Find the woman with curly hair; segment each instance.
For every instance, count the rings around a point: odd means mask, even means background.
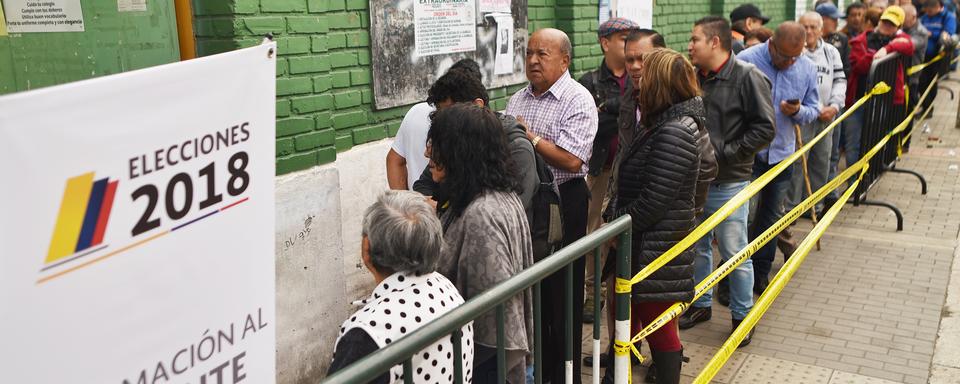
[[[532,242],[526,214],[517,193],[518,189],[505,133],[496,115],[489,110],[471,103],[459,103],[436,112],[429,131],[426,153],[431,174],[447,201],[441,220],[444,232],[445,247],[441,254],[437,270],[453,282],[465,299],[472,298],[520,272],[533,264]],[[510,383],[524,384],[525,359],[532,349],[532,295],[527,291],[505,302],[505,320],[504,324],[507,378]],[[474,320],[475,352],[473,374],[473,383],[496,382],[497,321],[493,310]]]

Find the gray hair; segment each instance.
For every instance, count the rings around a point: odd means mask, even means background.
[[[800,19],[808,18],[811,19],[816,20],[818,26],[818,30],[823,28],[823,17],[819,13],[812,11],[808,11],[802,15]]]
[[[441,224],[434,210],[425,200],[424,196],[416,192],[391,190],[380,195],[375,203],[366,209],[362,223],[362,234],[369,239],[371,263],[381,272],[403,272],[423,274],[435,271],[443,241]]]

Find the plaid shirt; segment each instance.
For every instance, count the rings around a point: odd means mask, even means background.
[[[592,96],[589,91],[565,72],[547,91],[538,97],[534,96],[531,84],[511,96],[505,112],[509,115],[522,117],[534,133],[562,148],[583,161],[583,164],[578,172],[570,172],[548,165],[553,173],[557,186],[571,179],[584,177],[587,173],[588,165],[592,152],[592,148],[598,125],[597,109]]]

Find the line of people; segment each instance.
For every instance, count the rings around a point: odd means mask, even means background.
[[[957,18],[936,0],[926,0],[919,22],[915,6],[850,4],[845,17],[831,1],[819,1],[815,9],[770,31],[762,26],[770,20],[754,4],[737,7],[729,17],[705,16],[693,24],[686,56],[666,48],[663,36],[624,18],[612,18],[598,27],[598,41],[604,56],[597,69],[575,79],[571,75],[572,45],[565,32],[543,28],[530,35],[525,54],[528,85],[511,96],[504,112],[492,112],[478,63],[468,58],[457,62],[431,86],[426,102],[414,105],[404,118],[385,162],[390,189],[364,214],[361,257],[378,285],[359,311],[341,326],[330,373],[384,346],[512,276],[620,216],[630,214],[633,222],[632,265],[634,274],[672,247],[758,176],[771,169],[828,126],[853,101],[863,95],[867,71],[874,59],[896,52],[920,61],[954,37]],[[803,172],[795,165],[770,182],[750,204],[744,204],[695,245],[633,287],[631,308],[634,334],[674,302],[693,300],[695,285],[714,270],[714,247],[725,262],[805,197]],[[579,382],[581,364],[564,360],[567,327],[573,330],[574,359],[581,358],[582,322],[595,322],[592,282],[597,274],[612,288],[615,247],[604,247],[599,272],[589,255],[574,262],[574,303],[564,302],[564,275],[561,271],[543,280],[542,366],[534,367],[549,383],[566,383],[566,368],[572,364],[574,383]],[[713,292],[706,292],[685,314],[646,338],[653,360],[647,382],[679,383],[683,350],[679,332],[712,318]],[[739,266],[717,290],[718,302],[730,308],[734,330],[753,307],[754,294],[765,290],[778,246],[772,241]],[[505,339],[508,383],[530,383],[533,342],[532,295],[527,291],[505,302]],[[835,176],[843,152],[847,165],[858,159],[862,114],[856,113],[809,152],[810,181],[814,191]],[[496,318],[492,310],[462,329],[465,381],[496,382]],[[413,357],[416,382],[452,382],[452,343],[446,337]],[[896,103],[905,103],[904,83],[923,85],[924,76],[896,81]],[[396,366],[376,382],[397,382],[403,372]],[[795,246],[788,233],[778,242],[785,258]],[[613,289],[607,289],[605,309],[612,325]],[[573,305],[573,324],[566,324],[567,305]],[[816,210],[821,212],[836,200],[834,196]],[[612,383],[612,370],[608,369],[603,380]],[[751,343],[752,332],[740,345]]]

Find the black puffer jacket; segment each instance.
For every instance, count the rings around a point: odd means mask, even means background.
[[[700,155],[698,147],[698,120],[702,120],[703,107],[701,98],[694,98],[670,107],[659,116],[651,127],[646,127],[634,139],[621,159],[619,167],[616,216],[631,214],[633,221],[632,269],[634,274],[653,261],[689,234],[695,225],[695,198],[700,163]],[[633,286],[633,299],[645,301],[692,301],[695,285],[693,274],[693,251],[689,248],[646,279]]]

